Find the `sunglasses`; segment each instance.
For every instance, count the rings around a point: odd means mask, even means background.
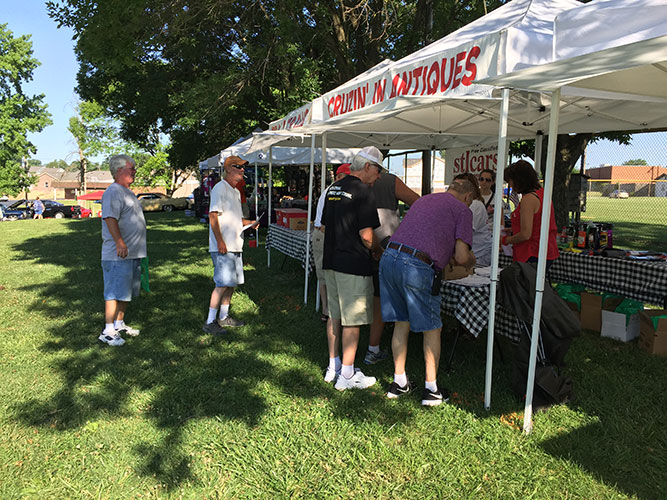
[[[492,182],[494,181],[490,178],[479,178],[479,181],[482,182]]]
[[[236,169],[240,169],[238,170],[244,169],[245,165],[246,166],[248,165],[246,164],[241,165],[233,164],[230,166]]]

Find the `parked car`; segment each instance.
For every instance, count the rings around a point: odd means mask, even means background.
[[[172,198],[160,193],[141,193],[137,195],[144,211],[161,211],[170,212],[176,209],[186,209],[188,206],[188,200],[184,197]]]
[[[48,218],[52,217],[57,219],[64,218],[80,217],[80,206],[70,206],[51,200],[41,200],[44,205],[43,217]],[[32,218],[34,213],[33,208],[34,201],[30,200],[18,200],[8,205],[3,211],[6,215],[4,217],[12,220],[24,218]]]
[[[82,206],[80,206],[80,218],[87,218],[92,216],[92,210]]]
[[[621,190],[615,190],[611,192],[609,196],[610,198],[627,199],[629,198],[629,193],[625,191]]]

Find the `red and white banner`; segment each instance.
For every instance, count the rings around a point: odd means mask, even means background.
[[[482,170],[489,169],[496,171],[498,150],[497,145],[487,145],[485,146],[479,146],[463,148],[451,148],[446,150],[445,155],[445,184],[450,184],[455,176],[462,173],[471,173],[478,177]]]
[[[399,65],[389,66],[385,71],[379,72],[364,81],[358,81],[347,87],[343,86],[322,96],[323,117],[324,121],[347,114],[364,110],[383,108],[391,108],[398,97],[454,97],[468,95],[475,92],[474,80],[496,73],[498,39],[490,36],[481,43],[472,43],[460,46],[455,49],[443,51]]]
[[[284,117],[269,124],[269,130],[281,130],[297,128],[301,127],[312,122],[312,103],[309,103],[291,112]]]

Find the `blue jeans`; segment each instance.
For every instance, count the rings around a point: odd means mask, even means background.
[[[421,332],[442,328],[442,323],[440,315],[440,295],[431,295],[432,286],[435,270],[430,266],[409,254],[401,252],[395,249],[387,248],[380,261],[379,275],[381,307],[383,322],[409,321],[411,331]]]

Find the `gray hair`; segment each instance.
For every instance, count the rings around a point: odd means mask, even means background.
[[[117,172],[121,169],[128,166],[136,166],[135,160],[131,157],[122,153],[121,155],[116,155],[109,158],[109,169],[112,176],[115,179]]]
[[[465,179],[455,179],[449,186],[448,191],[452,191],[464,195],[468,193],[475,195],[475,187],[469,180]]]
[[[352,160],[351,164],[350,165],[350,171],[359,171],[363,169],[366,163],[373,163],[368,160],[358,155],[355,155]]]

